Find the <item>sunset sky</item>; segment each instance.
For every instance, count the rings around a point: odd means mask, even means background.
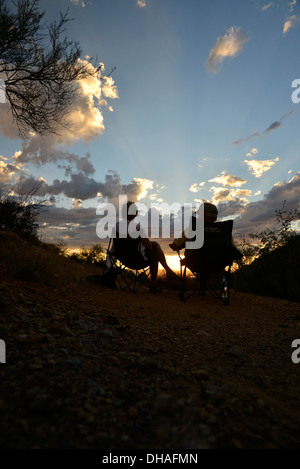
[[[83,61],[90,57],[105,65],[102,75],[113,73],[106,79],[90,79],[81,83],[81,95],[74,101],[70,114],[72,130],[62,132],[61,137],[29,135],[23,142],[18,136],[15,124],[11,121],[8,104],[0,104],[0,181],[2,192],[11,187],[31,188],[35,180],[42,181],[40,195],[47,200],[47,210],[42,216],[42,236],[45,241],[64,241],[70,247],[89,246],[99,242],[96,233],[96,207],[99,202],[116,200],[120,193],[149,206],[153,202],[192,203],[208,200],[218,205],[220,218],[234,217],[235,234],[260,230],[273,223],[275,212],[286,201],[288,209],[293,210],[300,201],[300,170],[299,165],[300,143],[300,103],[292,101],[292,93],[297,97],[297,89],[292,87],[292,82],[300,77],[300,2],[296,0],[84,0],[42,0],[39,5],[46,10],[45,19],[55,19],[69,7],[69,16],[74,19],[68,26],[66,32],[69,38],[80,42]]]

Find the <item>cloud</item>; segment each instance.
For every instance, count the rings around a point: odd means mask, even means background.
[[[300,14],[294,14],[289,17],[284,24],[283,30],[283,34],[286,35],[289,31],[290,29],[294,27],[299,23],[300,23]]]
[[[63,195],[73,200],[78,200],[83,201],[100,197],[103,199],[107,199],[113,202],[121,195],[127,195],[130,200],[137,201],[146,196],[148,192],[153,186],[153,182],[146,179],[136,178],[129,184],[122,184],[120,176],[116,171],[110,170],[105,176],[104,182],[99,182],[92,178],[82,172],[74,173],[70,173],[70,180],[63,180],[55,179],[52,184],[48,184],[45,180],[41,178],[37,181],[34,177],[22,174],[17,178],[17,186],[22,193],[29,193],[38,183],[39,189],[35,195],[42,196],[50,195],[52,196]]]
[[[47,163],[55,163],[60,168],[64,168],[67,174],[72,171],[72,167],[74,167],[79,171],[81,171],[86,174],[92,174],[96,171],[90,160],[91,156],[89,152],[83,158],[74,153],[60,150],[52,140],[50,136],[45,139],[39,138],[22,143],[22,151],[17,152],[13,158],[16,163],[22,165],[30,163],[39,167]],[[69,166],[59,164],[60,161],[65,161],[69,163]]]
[[[86,6],[84,2],[85,1],[79,0],[70,0],[72,4],[73,3],[75,5],[79,5],[80,3],[81,7],[85,8],[84,7]]]
[[[209,182],[216,182],[225,186],[235,187],[239,187],[247,183],[247,180],[238,177],[233,175],[229,175],[224,171],[223,171],[221,176],[219,176],[209,180]]]
[[[247,234],[254,231],[258,232],[268,227],[274,226],[275,222],[275,210],[280,209],[286,200],[286,209],[292,211],[298,206],[300,198],[300,170],[287,182],[277,183],[262,199],[255,202],[248,202],[246,199],[251,192],[239,189],[227,189],[223,187],[215,188],[213,191],[216,198],[213,200],[218,204],[219,219],[225,218],[234,218],[234,237],[238,241],[238,234]],[[73,204],[73,209],[61,208],[51,205],[39,216],[39,221],[41,228],[41,233],[45,241],[53,242],[61,240],[66,242],[69,247],[73,247],[90,246],[103,241],[96,236],[96,227],[99,217],[97,216],[95,207],[91,207],[85,208],[81,206],[80,199],[74,199],[77,200]]]
[[[218,38],[215,46],[211,50],[209,56],[205,65],[208,71],[215,73],[218,73],[222,65],[225,58],[230,57],[236,57],[242,52],[244,44],[249,40],[246,33],[239,27],[235,27],[233,26],[227,30],[227,33],[223,36]]]
[[[19,167],[13,164],[4,162],[0,158],[0,183],[3,184],[9,184],[13,182],[14,175],[20,171]]]
[[[137,200],[139,200],[146,197],[148,193],[149,190],[153,189],[153,187],[154,181],[152,181],[148,179],[138,178],[134,178],[134,181],[138,184],[140,188],[140,192],[138,196],[137,195]]]
[[[73,199],[73,203],[72,207],[75,208],[80,208],[82,205],[82,200],[78,199]]]
[[[264,134],[265,137],[270,131],[275,130],[281,127],[283,120],[289,117],[293,114],[294,110],[290,110],[284,114],[279,121],[275,121],[273,122],[265,129]],[[235,144],[239,144],[243,142],[247,142],[253,138],[258,137],[262,138],[263,137],[260,133],[256,132],[244,139],[240,139],[233,142],[231,143]]]
[[[118,94],[117,89],[111,76],[101,77],[105,66],[101,63],[101,68],[95,76],[90,76],[85,79],[79,81],[79,91],[76,95],[71,107],[68,117],[69,127],[63,129],[59,136],[54,134],[43,136],[32,133],[28,134],[28,138],[22,142],[22,150],[14,158],[15,164],[22,164],[31,163],[38,166],[51,162],[59,165],[59,161],[65,161],[74,166],[78,171],[82,171],[86,174],[93,174],[95,170],[90,160],[91,156],[88,152],[85,157],[80,157],[72,152],[66,151],[68,147],[76,143],[80,140],[87,143],[101,134],[105,129],[102,109],[108,106],[107,99],[118,99]],[[2,124],[2,132],[6,135],[14,138],[18,137],[14,124],[9,132],[7,122],[7,115],[5,120],[1,112],[0,119],[0,124]],[[70,171],[71,168],[66,167],[66,171]],[[91,64],[88,65],[93,68]]]
[[[190,191],[195,193],[200,191],[201,189],[205,184],[205,182],[202,182],[198,184],[196,183],[192,184],[189,189]]]
[[[254,231],[258,232],[275,225],[276,210],[281,209],[285,201],[285,209],[288,211],[294,211],[295,208],[299,207],[300,193],[300,170],[289,182],[284,181],[273,186],[271,190],[260,200],[245,204],[223,203],[218,206],[220,217],[233,217],[238,215],[234,222],[234,227],[236,233],[247,234]]]
[[[19,138],[19,133],[18,128],[16,124],[13,119],[10,108],[10,104],[8,102],[4,103],[1,103],[0,122],[0,130],[4,137],[12,139],[16,139]]]
[[[257,132],[254,133],[250,135],[251,136],[244,138],[246,139],[240,139],[233,142],[231,143],[235,144],[239,144],[243,142],[247,142],[251,140],[253,138],[257,137],[261,137],[261,135]]]
[[[267,129],[266,128],[265,133],[267,133],[280,127],[283,124],[279,121],[274,121],[276,122],[271,123]]]
[[[137,6],[142,7],[140,8],[146,7],[147,3],[146,4],[146,0],[137,0]]]
[[[252,157],[254,153],[255,154],[259,153],[259,152],[257,148],[253,148],[246,156],[248,157]]]
[[[102,94],[105,98],[116,99],[119,97],[117,88],[113,79],[111,76],[105,76],[104,78],[103,76],[102,90]],[[105,102],[101,101],[101,103],[106,105],[107,104],[105,100]]]
[[[293,114],[294,110],[290,110],[283,115],[279,121],[275,121],[270,124],[265,130],[264,133],[267,134],[271,131],[274,130],[279,129],[277,128],[281,127],[283,120],[287,118]]]
[[[277,158],[268,160],[245,160],[243,161],[247,164],[248,168],[253,175],[257,178],[261,177],[263,173],[271,169],[272,166],[279,160],[278,156]]]
[[[78,89],[75,95],[67,117],[68,125],[64,128],[60,129],[60,135],[56,137],[57,143],[62,142],[68,145],[81,139],[85,142],[88,142],[103,132],[105,128],[102,109],[107,106],[107,102],[106,98],[113,99],[118,98],[118,93],[112,76],[107,77],[103,75],[105,68],[103,63],[100,63],[100,69],[97,71],[91,63],[86,59],[78,59],[78,62],[83,64],[91,70],[94,74],[83,79],[77,81]],[[1,104],[1,110],[0,121],[1,131],[5,137],[12,138],[18,138],[19,136],[17,125],[13,120],[9,103]],[[32,133],[28,133],[27,138],[40,137],[36,136]],[[52,141],[54,137],[52,134]]]
[[[69,248],[81,248],[83,245],[89,247],[102,242],[97,236],[96,231],[96,227],[99,217],[97,216],[95,207],[84,208],[75,203],[71,209],[57,207],[53,205],[48,206],[39,216],[39,222],[41,229],[42,238],[47,242],[56,242],[61,241],[66,242]]]
[[[99,71],[94,75],[78,81],[78,89],[68,114],[68,126],[61,130],[59,135],[53,135],[49,136],[51,144],[58,144],[62,143],[70,145],[81,139],[87,143],[102,133],[105,129],[102,108],[107,107],[107,100],[104,98],[114,99],[118,99],[118,92],[114,82],[111,76],[106,77],[101,75],[105,69],[102,63]],[[8,126],[6,122],[8,115],[5,116],[5,109],[2,110],[0,123],[3,133],[8,133]],[[95,67],[86,60],[78,60],[90,68],[92,72],[96,72]],[[28,133],[28,141],[40,139],[41,137],[33,133]],[[16,126],[14,126],[12,131],[6,136],[17,137]]]
[[[251,194],[252,190],[242,189],[230,189],[222,187],[214,187],[214,186],[209,190],[214,193],[214,194],[211,201],[216,204],[219,204],[220,202],[231,201],[235,202],[244,203],[247,201],[247,196],[248,198]]]
[[[56,180],[50,185],[42,178],[38,181],[32,176],[23,176],[19,178],[17,187],[21,193],[30,190],[39,183],[39,188],[35,196],[44,197],[47,195],[51,195],[49,203],[45,211],[39,216],[39,222],[43,239],[50,242],[65,241],[69,247],[77,248],[84,245],[90,246],[103,241],[98,238],[96,234],[96,225],[100,218],[96,214],[96,207],[87,208],[82,206],[83,202],[95,197],[100,198],[99,202],[109,202],[114,204],[118,214],[119,202],[119,195],[127,195],[128,200],[139,201],[153,187],[154,182],[144,178],[134,178],[130,184],[122,184],[120,177],[116,171],[109,171],[103,182],[98,182],[82,173],[71,175],[69,180]],[[72,209],[55,207],[55,197],[62,195],[66,196],[72,200]]]
[[[263,11],[267,10],[268,9],[272,6],[273,6],[273,2],[269,2],[269,3],[265,5],[260,9]]]

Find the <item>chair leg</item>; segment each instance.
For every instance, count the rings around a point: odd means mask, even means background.
[[[181,289],[179,294],[181,301],[185,301],[185,295],[186,277],[186,266],[184,266],[184,269],[181,265]]]
[[[224,305],[229,305],[230,301],[230,270],[231,266],[230,265],[227,271],[226,270],[222,278],[221,287],[220,298]]]
[[[150,271],[149,267],[145,267],[147,268],[140,269],[143,271],[135,270],[131,270],[131,274],[133,275],[133,278],[126,278],[126,270],[128,269],[121,269],[125,271],[125,275],[122,275],[122,280],[123,280],[125,284],[126,285],[120,288],[123,290],[128,290],[132,293],[137,293],[137,292],[143,285],[147,286],[149,283],[149,279]]]

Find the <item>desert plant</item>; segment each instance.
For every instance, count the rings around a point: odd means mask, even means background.
[[[281,209],[277,209],[275,212],[275,226],[272,228],[267,228],[259,232],[249,233],[248,237],[241,236],[239,241],[238,246],[244,256],[243,261],[243,265],[249,265],[254,259],[258,258],[264,254],[269,253],[286,244],[291,239],[299,233],[296,230],[292,228],[292,224],[300,219],[300,212],[298,207],[291,211],[285,209],[286,201],[284,201]]]
[[[34,203],[33,198],[33,192],[31,192],[25,196],[16,197],[9,194],[2,197],[0,195],[0,229],[4,231],[14,232],[27,241],[33,243],[37,243],[39,239],[38,234],[38,229],[37,216],[42,212],[44,207],[42,203]]]
[[[72,253],[69,257],[80,262],[88,264],[93,264],[100,265],[103,263],[104,259],[103,249],[101,245],[99,244],[94,244],[96,245],[92,246],[88,249],[84,247],[82,247],[80,251],[76,253]]]

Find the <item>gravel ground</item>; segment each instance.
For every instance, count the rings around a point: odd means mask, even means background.
[[[291,360],[293,340],[300,338],[300,304],[286,301],[233,292],[230,306],[224,306],[210,296],[190,298],[186,303],[181,302],[175,289],[154,295],[142,290],[135,294],[104,288],[86,283],[50,286],[17,280],[2,270],[0,278],[0,338],[6,342],[6,363],[1,365],[0,416],[0,448],[77,449],[81,448],[112,449],[139,449],[300,448],[300,400],[299,389],[300,365]]]

